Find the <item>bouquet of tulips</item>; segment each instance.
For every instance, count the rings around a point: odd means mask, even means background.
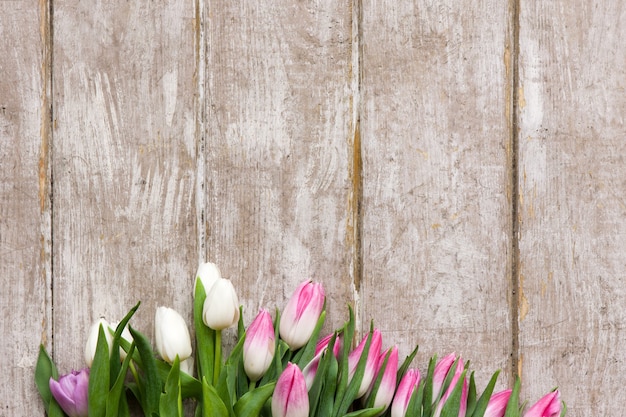
[[[424,377],[418,369],[410,368],[418,347],[400,365],[397,346],[383,349],[381,332],[371,325],[370,330],[354,348],[355,324],[353,312],[349,308],[349,319],[341,328],[324,337],[319,337],[325,318],[325,295],[322,285],[308,280],[299,285],[281,314],[277,311],[273,321],[268,310],[261,309],[252,323],[245,327],[234,287],[230,281],[222,278],[216,265],[208,263],[200,265],[196,275],[193,313],[196,339],[195,363],[188,328],[182,316],[171,308],[159,307],[155,315],[156,354],[149,340],[128,323],[140,304],[135,305],[120,322],[113,325],[100,318],[90,329],[85,351],[86,368],[59,377],[56,367],[42,345],[36,368],[35,381],[49,417],[123,417],[131,415],[129,401],[135,401],[146,417],[183,417],[185,410],[195,409],[196,417],[405,417],[559,417],[565,415],[565,407],[556,388],[526,410],[519,402],[519,378],[512,389],[494,393],[498,372],[493,375],[483,392],[479,394],[469,364],[453,353],[442,358],[432,357]],[[222,348],[222,330],[237,326],[238,342],[225,359]]]

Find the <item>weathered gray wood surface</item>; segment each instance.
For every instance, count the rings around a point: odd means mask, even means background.
[[[519,178],[520,224],[520,367],[528,396],[535,397],[554,384],[559,384],[570,404],[571,416],[623,415],[624,391],[623,387],[626,358],[622,345],[626,337],[626,175],[626,53],[623,45],[626,37],[626,5],[622,2],[574,3],[563,0],[554,2],[539,1],[522,4],[520,24],[519,134],[520,164]]]
[[[625,52],[622,45],[626,7],[620,2],[601,3],[462,1],[431,2],[281,1],[265,5],[223,1],[122,2],[61,0],[50,2],[0,2],[0,255],[2,323],[1,363],[7,379],[0,392],[0,416],[44,415],[33,385],[33,369],[39,342],[51,349],[62,373],[83,366],[84,335],[90,322],[101,315],[116,321],[137,299],[144,301],[135,323],[150,336],[154,307],[168,304],[190,318],[192,278],[199,261],[214,260],[237,286],[247,322],[259,307],[281,306],[301,279],[322,280],[329,294],[329,330],[346,319],[346,302],[356,305],[362,333],[372,319],[383,332],[385,346],[398,343],[404,356],[415,342],[422,346],[417,365],[424,369],[429,354],[456,351],[471,360],[481,386],[496,368],[502,368],[501,388],[518,373],[523,377],[523,397],[533,401],[558,384],[573,416],[621,415],[626,355],[623,351],[626,256]]]

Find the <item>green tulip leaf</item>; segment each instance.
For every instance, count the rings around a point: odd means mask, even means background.
[[[519,397],[519,393],[521,385],[521,381],[519,377],[517,377],[508,402],[505,412],[504,417],[520,417]]]
[[[180,375],[180,361],[177,355],[172,365],[170,372],[166,380],[164,390],[160,397],[159,408],[159,417],[183,417],[182,401]]]
[[[193,398],[200,400],[202,395],[202,387],[200,381],[192,376],[182,371],[180,373],[182,399]],[[172,365],[164,361],[156,359],[156,362],[158,371],[162,381],[166,381],[172,369]]]
[[[130,348],[130,354],[126,356],[114,383],[113,386],[107,396],[106,405],[106,417],[118,417],[120,413],[120,408],[122,407],[122,403],[121,399],[122,397],[125,379],[135,346],[134,341]]]
[[[461,400],[466,371],[463,372],[455,385],[451,394],[447,399],[443,405],[440,417],[458,417],[461,404]],[[455,366],[450,372],[457,367]]]
[[[106,406],[110,385],[110,361],[108,343],[105,334],[105,328],[100,324],[96,349],[93,362],[90,370],[88,390],[88,411],[90,417],[104,417],[106,413]]]
[[[468,409],[468,415],[475,417],[483,417],[494,389],[500,370],[499,370],[494,373],[489,382],[487,386],[478,400],[475,405],[475,409],[473,411],[471,415]]]
[[[215,344],[216,332],[204,324],[203,317],[204,302],[206,298],[206,292],[200,279],[196,277],[196,283],[195,287],[193,311],[194,315],[194,322],[196,341],[196,351],[197,365],[199,380],[205,377],[212,381],[214,372]]]
[[[42,344],[41,344],[35,370],[35,382],[39,392],[43,400],[46,412],[48,412],[50,402],[53,398],[49,387],[49,378],[58,379],[58,372],[55,365]]]
[[[113,333],[113,337],[112,342],[110,356],[110,375],[111,381],[115,381],[117,378],[120,370],[121,364],[120,355],[119,351],[121,335],[123,330],[131,318],[135,313],[142,302],[138,302],[133,308],[131,308],[124,318],[120,321],[116,329]]]
[[[343,338],[343,342],[341,360],[338,365],[338,378],[335,399],[333,409],[332,416],[338,417],[338,410],[344,397],[347,388],[349,372],[348,358],[355,330],[354,315],[352,307],[348,305],[349,311],[349,320],[344,325],[341,331],[341,334]]]
[[[418,352],[419,348],[418,344],[416,346],[412,352],[407,356],[402,364],[399,368],[397,374],[397,384],[399,384],[415,357]]]
[[[466,415],[471,416],[476,408],[477,396],[477,391],[474,376],[474,371],[470,375],[469,388],[468,386],[467,402]]]
[[[205,377],[202,382],[202,386],[203,398],[202,400],[203,414],[206,417],[229,417],[229,412],[216,390],[212,385],[209,385]]]
[[[437,360],[437,356],[435,355],[430,359],[426,378],[425,383],[423,397],[423,411],[425,416],[431,416],[432,406],[435,402],[433,398],[433,387],[434,369],[436,365]]]
[[[384,361],[378,372],[372,386],[371,392],[367,399],[366,404],[366,408],[373,408],[374,402],[380,386],[389,358],[391,354],[391,350],[389,350],[385,356]]]
[[[327,376],[331,360],[331,356],[334,360],[334,354],[332,353],[337,339],[337,332],[330,339],[326,350],[320,358],[319,362],[313,383],[308,393],[310,411],[310,415],[315,416],[318,405],[321,398],[321,393],[325,383],[328,378],[334,378],[336,381],[337,367],[335,364],[335,374]]]
[[[129,325],[129,330],[134,339],[135,344],[142,362],[142,367],[145,377],[145,384],[142,388],[142,406],[145,414],[158,413],[162,384],[158,372],[156,361],[149,341],[144,335],[133,328]]]
[[[323,385],[319,401],[317,407],[316,414],[311,414],[323,417],[332,415],[335,404],[335,395],[337,387],[337,378],[339,371],[339,364],[331,349],[326,354],[328,358],[328,367],[325,378],[322,380]]]
[[[379,415],[384,411],[385,407],[380,407],[376,408],[367,408],[360,410],[354,411],[344,415],[344,417],[375,417]]]
[[[235,415],[238,417],[258,417],[264,404],[272,395],[274,391],[275,383],[271,383],[250,391],[245,394],[235,403],[234,408]]]
[[[406,409],[406,416],[421,417],[423,408],[422,404],[424,396],[424,390],[425,384],[421,381],[416,390],[412,394]]]
[[[337,397],[341,399],[336,400],[334,414],[337,417],[345,415],[350,406],[355,399],[361,384],[364,374],[369,352],[373,334],[373,321],[370,326],[370,330],[363,350],[360,357],[354,374],[352,379],[345,390],[342,397]],[[345,358],[346,364],[346,371],[347,369],[347,354]],[[352,340],[347,338],[343,340]]]

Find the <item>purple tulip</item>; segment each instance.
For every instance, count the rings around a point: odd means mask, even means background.
[[[433,414],[433,417],[439,417],[441,413],[443,407],[446,402],[452,393],[464,371],[464,366],[463,361],[459,358],[455,371],[454,375],[446,391],[437,405]],[[467,380],[464,378],[462,389],[459,412],[457,417],[465,417],[467,408],[468,388]]]
[[[243,351],[244,369],[251,381],[257,381],[266,373],[270,366],[274,357],[275,347],[275,333],[271,317],[267,310],[261,309],[254,320],[247,329],[246,334]]]
[[[380,351],[382,344],[382,336],[379,330],[375,329],[372,335],[368,355],[362,380],[356,398],[360,398],[366,393],[372,382],[376,373]],[[348,359],[349,373],[348,380],[351,381],[356,371],[357,366],[366,344],[369,333],[363,337],[363,338],[357,347],[349,354]]]
[[[420,381],[420,372],[416,369],[409,369],[401,380],[392,404],[391,413],[391,417],[405,417],[410,400],[414,392],[418,388]]]
[[[507,390],[501,391],[492,395],[489,401],[483,417],[503,417],[505,413],[512,390],[508,388]]]
[[[61,376],[58,381],[50,377],[49,384],[50,390],[55,400],[63,410],[69,417],[88,417],[88,395],[89,373],[89,368],[85,368],[79,372],[73,371],[69,374]]]
[[[557,390],[549,393],[543,397],[532,406],[524,413],[524,417],[556,417],[560,416],[561,410],[560,392]]]
[[[305,345],[309,340],[314,330],[323,309],[325,297],[324,289],[321,284],[310,281],[306,281],[300,284],[288,302],[282,314],[280,322],[280,336],[288,345],[291,350],[295,350]]]
[[[383,374],[379,386],[374,398],[373,407],[374,408],[384,407],[383,412],[386,410],[391,403],[395,392],[396,386],[398,366],[398,350],[397,346],[395,346],[383,352],[379,355],[377,367],[377,377],[373,380],[369,390],[371,392],[373,385],[378,377],[378,375],[382,370]],[[381,368],[385,363],[386,357],[388,357],[386,365],[384,369]]]
[[[274,391],[271,403],[272,417],[308,417],[309,411],[309,400],[304,376],[297,365],[288,362],[287,366],[278,379]]]

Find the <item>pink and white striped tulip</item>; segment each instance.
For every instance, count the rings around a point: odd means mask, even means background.
[[[311,281],[305,281],[299,285],[292,296],[289,300],[281,316],[279,328],[281,339],[285,341],[291,350],[295,350],[305,345],[309,340],[314,330],[323,309],[325,297],[324,289],[320,283],[315,283]]]
[[[503,417],[505,413],[512,390],[508,388],[507,390],[501,391],[492,395],[489,401],[483,417]]]
[[[88,396],[89,374],[89,368],[85,368],[79,372],[73,371],[69,374],[61,376],[58,381],[50,377],[49,386],[51,393],[58,404],[69,417],[88,417]]]
[[[251,381],[257,381],[266,373],[270,366],[274,357],[275,349],[275,334],[271,317],[267,310],[261,309],[256,317],[247,329],[244,343],[243,352],[244,369],[246,373]]]
[[[440,360],[435,366],[433,376],[432,401],[433,405],[437,400],[441,394],[442,387],[445,379],[456,359],[456,353],[451,353]]]
[[[308,417],[309,411],[309,400],[304,376],[298,366],[289,362],[287,366],[278,379],[274,391],[271,403],[272,417]]]
[[[463,373],[464,369],[464,365],[463,361],[459,357],[455,371],[454,375],[446,391],[443,395],[441,399],[438,403],[433,414],[433,417],[439,417],[444,405],[452,393]],[[464,378],[462,388],[458,417],[465,417],[467,408],[468,388],[467,379]]]
[[[319,340],[316,346],[315,351],[315,355],[317,355],[323,350],[327,348],[330,341],[334,335],[334,333],[332,333]],[[342,340],[340,335],[338,334],[334,344],[333,351],[334,356],[338,359],[340,354],[342,345],[341,340]]]
[[[382,344],[382,335],[378,329],[374,329],[371,340],[362,381],[356,396],[357,399],[365,395],[373,380],[376,374],[379,356]],[[359,344],[348,356],[348,363],[349,371],[348,382],[351,381],[356,371],[357,366],[365,347],[369,333],[363,337],[363,338]]]
[[[560,393],[558,390],[554,390],[543,397],[532,406],[524,413],[524,417],[559,417],[561,412],[561,408]]]
[[[375,395],[372,407],[375,408],[384,407],[383,412],[389,407],[393,399],[396,387],[398,366],[398,350],[397,345],[379,354],[376,374],[377,374],[368,390],[371,394],[376,378],[377,379],[380,372],[383,372],[381,380],[377,391]],[[382,368],[385,363],[385,359],[387,359],[386,365],[384,369]]]
[[[391,409],[391,417],[405,417],[410,400],[415,390],[418,388],[421,378],[419,370],[415,369],[409,369],[402,378],[396,392]]]

